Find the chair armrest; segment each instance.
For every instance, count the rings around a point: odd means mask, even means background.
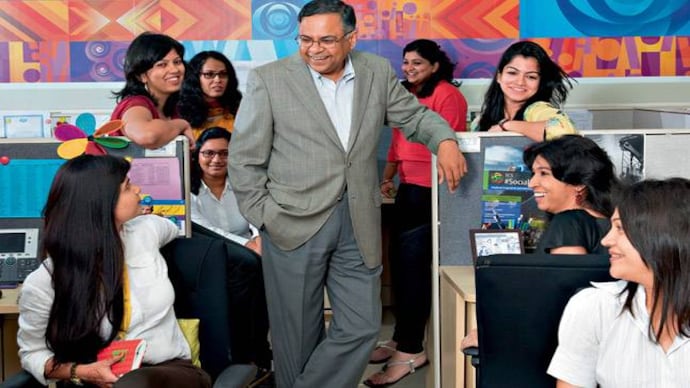
[[[42,388],[46,387],[37,380],[28,372],[24,370],[20,371],[10,376],[6,379],[0,385],[4,388]]]
[[[464,355],[472,357],[471,358],[471,365],[476,368],[480,365],[479,348],[477,347],[468,347],[462,350],[462,351]]]

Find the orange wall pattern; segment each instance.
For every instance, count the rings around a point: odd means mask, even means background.
[[[297,31],[296,15],[305,1],[231,0],[2,0],[0,10],[0,82],[90,82],[122,80],[122,63],[128,43],[140,32],[149,31],[166,33],[184,42],[187,59],[200,50],[214,49],[223,52],[234,62],[259,63],[290,55],[298,49],[293,39]],[[472,0],[350,0],[358,15],[359,49],[375,52],[389,58],[395,67],[399,68],[402,47],[414,38],[436,39],[458,63],[456,78],[490,78],[500,54],[511,43],[521,38],[520,14],[527,3],[538,0]],[[574,77],[681,76],[690,75],[690,36],[640,36],[604,37],[589,36],[529,38],[538,42]],[[530,18],[540,17],[530,12]]]

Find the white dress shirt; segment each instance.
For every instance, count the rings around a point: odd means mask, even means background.
[[[627,292],[621,294],[627,284],[626,280],[617,282],[593,283],[594,287],[583,290],[571,298],[563,314],[559,329],[559,344],[548,369],[549,374],[570,384],[580,387],[596,387],[598,383],[601,388],[690,388],[690,339],[677,336],[667,352],[649,338],[649,316],[645,305],[646,295],[643,287],[638,286],[632,305],[634,316],[627,310],[621,313]]]
[[[143,359],[143,363],[154,364],[177,358],[191,359],[190,348],[178,325],[173,308],[174,298],[174,290],[168,276],[167,264],[159,251],[161,247],[174,239],[178,233],[177,227],[167,219],[153,215],[145,215],[134,218],[123,225],[122,238],[130,286],[131,308],[131,319],[126,338],[137,338],[146,340],[147,348]],[[17,339],[22,368],[28,371],[43,384],[48,385],[44,375],[46,362],[53,357],[53,352],[47,348],[45,335],[51,308],[55,297],[51,279],[52,261],[48,259],[29,275],[24,282],[19,297],[19,328]],[[108,320],[104,318],[101,331],[104,338],[113,330]]]
[[[350,57],[348,56],[342,77],[337,82],[323,76],[314,70],[309,68],[322,101],[331,120],[336,130],[344,150],[348,150],[349,139],[351,128],[351,123],[354,92],[354,84],[355,72]]]
[[[255,237],[259,235],[258,229],[252,225],[241,215],[235,195],[230,184],[229,179],[226,179],[225,187],[219,200],[202,180],[198,195],[191,194],[191,217],[192,221],[229,239],[242,245],[246,244],[250,238]]]

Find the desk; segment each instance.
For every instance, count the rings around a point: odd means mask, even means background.
[[[440,276],[440,318],[441,384],[441,388],[458,388],[462,387],[475,388],[475,372],[470,363],[469,357],[465,357],[460,350],[461,341],[468,331],[476,327],[476,308],[474,266],[441,266],[439,270]]]
[[[0,375],[2,381],[8,376],[17,372],[21,369],[18,354],[18,348],[16,339],[18,327],[18,316],[19,312],[17,303],[19,288],[14,289],[2,289],[3,295],[0,299],[0,321],[2,328],[0,334],[0,346],[2,350],[0,361],[1,368]]]

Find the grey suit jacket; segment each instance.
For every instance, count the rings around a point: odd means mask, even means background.
[[[440,140],[455,139],[455,135],[446,122],[435,113],[423,106],[401,85],[388,61],[372,54],[352,51],[351,58],[355,73],[354,96],[349,149],[344,149],[319,95],[308,67],[298,54],[254,69],[249,73],[246,91],[237,114],[230,147],[229,176],[243,214],[252,223],[267,232],[272,242],[285,251],[295,249],[312,237],[327,220],[338,200],[346,193],[356,240],[366,265],[373,268],[381,262],[380,195],[378,182],[377,151],[380,134],[386,124],[401,128],[408,139],[425,144],[435,153]]]

